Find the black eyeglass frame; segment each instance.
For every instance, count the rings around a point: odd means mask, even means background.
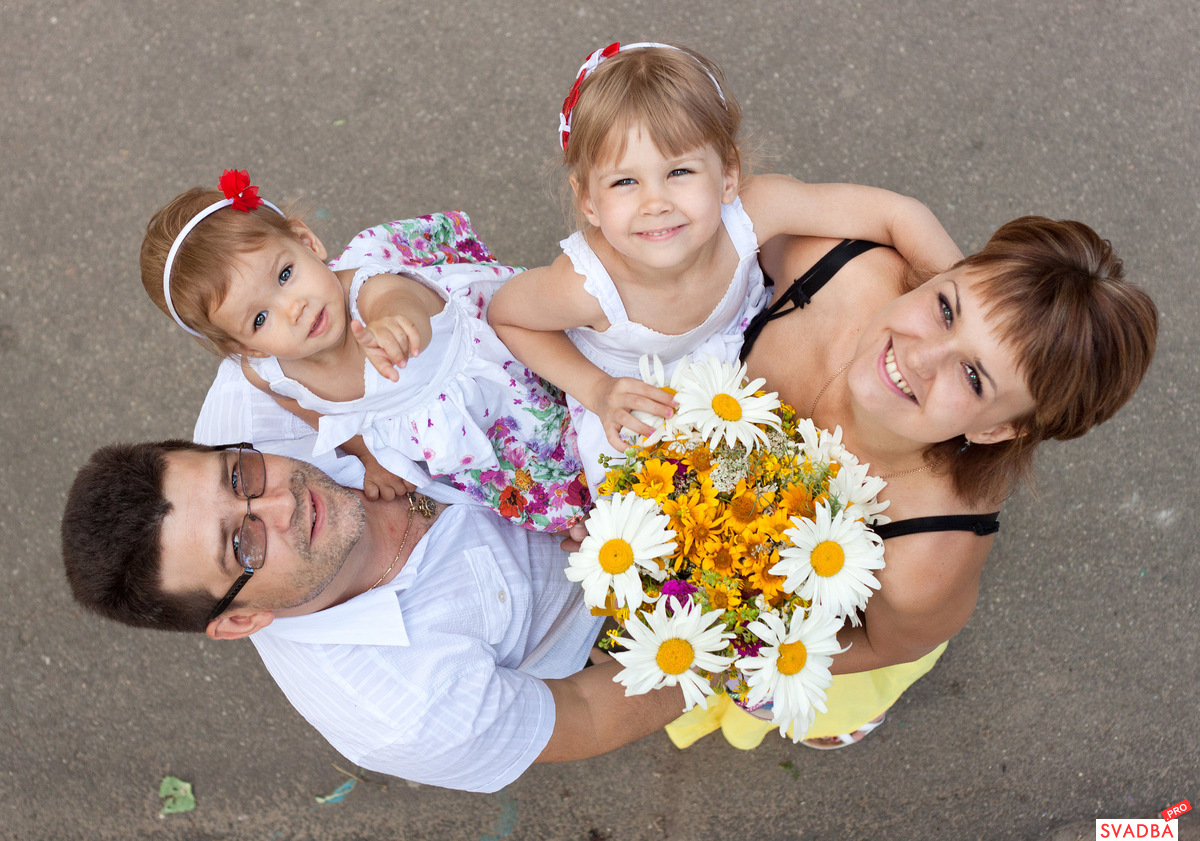
[[[262,496],[265,491],[265,481],[266,475],[263,454],[246,441],[234,444],[220,445],[209,447],[215,452],[237,449],[239,462],[239,475],[244,475],[242,468],[242,457],[247,451],[258,458],[263,478],[263,489],[257,493],[244,495],[247,505],[247,512],[239,529],[239,547],[244,542],[241,538],[251,521],[261,524],[261,519],[253,515],[250,506],[251,500]],[[239,551],[237,559],[244,571],[210,613],[207,622],[211,622],[225,611],[256,571],[265,564],[266,548],[266,531],[262,528],[262,556],[257,566],[253,566],[242,558]]]

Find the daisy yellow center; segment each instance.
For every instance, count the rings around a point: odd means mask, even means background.
[[[656,656],[656,663],[664,673],[675,675],[683,673],[692,665],[694,658],[694,650],[691,644],[685,640],[677,638],[673,638],[665,641],[660,647]]]
[[[830,577],[838,573],[842,568],[845,562],[845,554],[843,549],[836,541],[822,541],[811,551],[811,561],[814,572],[823,577]]]
[[[803,643],[799,641],[779,644],[776,666],[779,673],[785,675],[793,675],[801,671],[806,663],[807,655],[806,649]]]
[[[740,421],[742,414],[741,404],[733,397],[727,394],[721,393],[714,396],[712,403],[712,407],[717,416],[723,420],[729,422]]]
[[[628,542],[618,538],[614,538],[605,542],[599,551],[598,556],[599,564],[604,571],[611,575],[617,575],[624,572],[632,565],[634,557],[632,548]]]

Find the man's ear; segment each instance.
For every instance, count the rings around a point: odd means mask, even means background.
[[[599,218],[595,211],[595,207],[587,191],[585,186],[581,185],[576,176],[571,176],[569,180],[576,201],[588,223],[594,227],[599,227]]]
[[[309,248],[320,260],[324,262],[328,255],[327,251],[320,240],[310,228],[304,223],[298,220],[288,222],[296,239],[307,248]]]
[[[993,444],[1013,439],[1025,433],[1019,433],[1014,424],[1010,423],[1002,423],[987,431],[966,434],[965,438],[972,444]]]
[[[215,640],[230,640],[244,638],[269,625],[274,619],[273,611],[264,611],[242,612],[238,610],[233,610],[225,613],[209,622],[205,632],[208,637]]]

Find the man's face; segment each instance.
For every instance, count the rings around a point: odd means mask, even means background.
[[[358,498],[312,465],[278,456],[265,455],[266,487],[263,495],[250,501],[250,511],[263,522],[266,532],[265,562],[241,591],[230,610],[243,606],[265,610],[279,610],[303,604],[319,595],[338,572],[362,533],[366,515]],[[184,451],[168,454],[163,491],[173,508],[162,523],[162,586],[167,592],[182,593],[200,588],[220,599],[243,571],[234,553],[234,539],[247,512],[247,502],[234,493],[233,476],[237,463],[236,450],[210,453]]]

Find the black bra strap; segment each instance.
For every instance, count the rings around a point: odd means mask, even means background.
[[[972,531],[981,537],[997,533],[999,529],[998,519],[999,511],[988,514],[980,515],[947,515],[912,518],[874,526],[872,528],[880,538],[886,540],[891,538],[913,534],[944,531]]]
[[[762,329],[770,321],[783,316],[795,309],[800,309],[810,302],[813,296],[850,260],[862,253],[880,245],[871,241],[845,239],[829,251],[800,277],[793,281],[789,289],[766,309],[757,314],[745,330],[740,358],[744,361]]]

